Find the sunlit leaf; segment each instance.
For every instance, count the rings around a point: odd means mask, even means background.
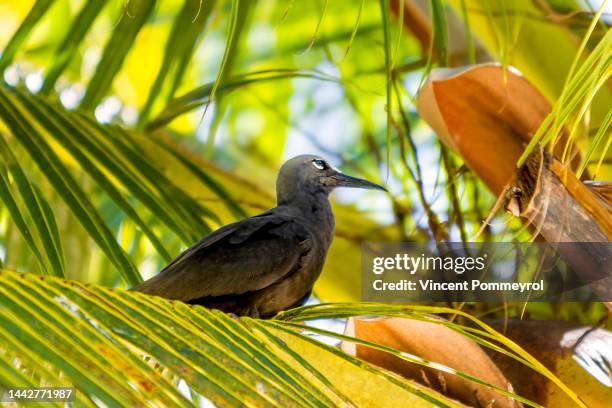
[[[0,72],[2,72],[12,61],[16,54],[20,49],[22,45],[27,39],[38,22],[45,14],[49,8],[54,2],[53,0],[37,0],[36,2],[9,42],[3,50],[0,59]]]
[[[139,123],[145,123],[156,99],[158,98],[166,79],[173,71],[172,86],[168,97],[173,97],[188,64],[195,50],[195,45],[206,25],[215,5],[215,1],[187,0],[174,21],[172,29],[167,41],[162,64],[152,85],[145,103],[139,114]]]
[[[88,110],[92,110],[102,99],[107,93],[111,87],[114,78],[119,70],[137,35],[151,13],[155,4],[155,0],[131,0],[126,3],[126,7],[119,22],[114,29],[111,37],[105,47],[104,52],[94,76],[89,83],[87,87],[87,91],[81,103],[82,108]]]
[[[303,71],[291,69],[275,69],[248,73],[234,78],[228,79],[219,85],[215,93],[217,95],[247,86],[254,83],[296,78],[307,78],[324,81],[334,81],[335,79],[325,75],[315,72]],[[161,113],[153,120],[146,127],[150,130],[166,125],[178,116],[210,102],[210,99],[215,83],[208,83],[197,88],[171,101]]]
[[[66,36],[56,51],[56,56],[47,72],[41,91],[43,93],[47,93],[53,90],[56,81],[74,57],[78,50],[79,46],[90,29],[93,22],[105,6],[105,2],[97,1],[91,1],[85,3],[82,9],[76,16]]]

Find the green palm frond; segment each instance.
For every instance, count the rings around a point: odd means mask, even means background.
[[[612,75],[612,30],[609,30],[593,50],[585,59],[577,70],[571,70],[562,93],[552,110],[543,122],[518,161],[517,166],[524,164],[528,156],[538,144],[554,146],[563,132],[564,127],[569,128],[567,144],[565,148],[566,157],[575,136],[578,126],[583,122],[585,114],[590,110],[593,101],[600,89],[606,85]],[[601,141],[601,137],[596,137],[593,144],[597,146]],[[608,124],[603,123],[602,128],[606,131]],[[576,65],[580,55],[578,54],[575,61]],[[599,13],[594,20],[595,23],[599,17]],[[611,107],[606,116],[610,115]]]
[[[91,1],[93,2],[86,2],[81,10],[75,18],[75,23],[71,25],[70,29],[63,40],[59,45],[56,51],[55,57],[48,70],[40,93],[46,94],[50,93],[54,88],[60,76],[77,53],[82,42],[92,25],[105,6],[106,2]]]
[[[48,273],[58,276],[65,277],[65,263],[57,223],[51,207],[37,186],[29,181],[17,159],[4,139],[0,136],[0,194],[22,236],[38,260],[43,270]],[[40,239],[40,245],[35,242],[36,238]],[[31,231],[29,224],[34,226]],[[42,252],[39,247],[43,248]]]
[[[301,333],[301,327],[286,323],[233,318],[223,313],[135,293],[93,286],[47,277],[3,271],[0,275],[0,323],[4,329],[0,333],[0,379],[17,386],[32,383],[76,386],[78,401],[87,407],[102,403],[108,406],[128,406],[158,404],[165,406],[190,406],[194,404],[178,390],[179,383],[183,383],[196,393],[219,405],[290,406],[337,406],[366,405],[385,400],[390,403],[414,406],[460,406],[455,402],[421,386],[351,357],[330,346],[326,346]]]
[[[81,103],[82,108],[88,110],[93,110],[96,106],[108,92],[112,85],[114,79],[121,67],[127,54],[141,29],[154,9],[155,0],[131,0],[126,3],[125,9],[120,21],[114,29],[111,37],[105,47],[100,63],[104,69],[97,69],[95,75],[88,84],[87,91]]]
[[[51,5],[53,4],[53,0],[37,0],[23,22],[16,31],[9,42],[2,51],[2,55],[0,58],[0,72],[4,71],[8,65],[12,62],[15,56],[29,36],[41,18],[43,18]]]
[[[0,117],[14,136],[33,158],[38,167],[99,246],[122,274],[127,283],[134,284],[140,281],[140,276],[95,207],[73,175],[73,171],[67,163],[65,153],[69,154],[91,178],[144,233],[163,260],[170,261],[170,255],[148,222],[144,220],[139,211],[131,202],[134,198],[164,225],[171,230],[186,244],[194,242],[211,230],[206,218],[215,223],[220,222],[215,214],[186,193],[152,164],[141,152],[129,133],[117,126],[102,126],[84,115],[74,112],[69,112],[55,103],[19,90],[13,90],[5,87],[0,89]],[[40,235],[48,254],[54,254],[54,269],[61,275],[59,245],[45,229],[45,224],[38,224]],[[212,187],[235,212],[239,208],[212,178],[203,176],[200,169],[200,179]],[[22,193],[27,193],[27,178],[18,167],[13,167],[13,173]],[[9,145],[5,145],[5,161],[11,159]],[[33,214],[32,219],[46,220]],[[32,206],[31,211],[43,211]],[[52,244],[54,251],[48,251]]]
[[[457,406],[454,402],[426,388],[377,368],[313,339],[305,333],[317,333],[381,350],[413,363],[450,373],[484,386],[531,406],[538,404],[465,373],[374,343],[295,322],[362,315],[402,317],[446,325],[533,368],[552,381],[581,407],[583,402],[555,376],[520,347],[476,318],[457,310],[441,307],[397,306],[378,304],[326,304],[302,307],[282,313],[273,320],[231,317],[221,312],[141,294],[94,286],[48,277],[4,271],[0,273],[0,321],[5,329],[0,336],[3,346],[0,357],[6,362],[17,358],[20,365],[0,364],[0,379],[34,378],[38,383],[54,385],[75,385],[82,403],[90,406],[92,397],[110,406],[152,403],[174,406],[191,403],[178,390],[179,383],[183,382],[192,390],[218,404],[240,404],[298,406],[328,406],[349,405],[359,400],[362,405],[379,394],[369,395],[353,386],[360,381],[371,381],[378,391],[384,389],[393,390],[393,401],[411,401],[416,406],[434,403],[439,406]],[[476,327],[461,325],[437,318],[434,314],[458,313],[475,323]],[[23,385],[26,381],[20,380],[12,384]]]
[[[194,52],[196,43],[204,30],[215,5],[215,0],[203,2],[199,0],[189,0],[184,3],[182,8],[174,21],[171,31],[166,44],[163,60],[145,103],[139,114],[139,123],[145,123],[153,106],[161,91],[167,76],[173,75],[171,88],[168,93],[168,99],[173,97],[177,89]]]
[[[304,78],[321,81],[338,82],[337,78],[322,74],[315,71],[307,71],[292,69],[275,69],[271,70],[256,71],[229,78],[220,84],[213,95],[212,91],[216,83],[208,83],[200,86],[170,101],[161,113],[147,125],[147,130],[153,130],[167,125],[173,120],[180,116],[212,101],[210,98],[216,96],[218,99],[222,94],[231,92],[250,85],[299,78]]]

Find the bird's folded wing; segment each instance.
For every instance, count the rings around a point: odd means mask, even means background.
[[[266,213],[225,226],[214,232],[184,252],[156,276],[137,286],[133,290],[177,300],[187,301],[207,296],[235,295],[262,289],[278,281],[288,274],[299,268],[301,258],[308,254],[311,245],[308,232],[289,217],[274,213]]]

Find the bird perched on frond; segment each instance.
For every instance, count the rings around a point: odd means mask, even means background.
[[[132,289],[144,293],[201,305],[231,313],[256,317],[270,317],[281,311],[303,304],[308,298],[315,282],[320,275],[334,232],[334,217],[329,201],[329,195],[335,187],[349,187],[386,190],[379,185],[343,174],[320,157],[312,155],[300,155],[284,163],[279,172],[276,184],[277,206],[263,213],[225,226],[213,232],[182,253],[156,276],[140,284]]]

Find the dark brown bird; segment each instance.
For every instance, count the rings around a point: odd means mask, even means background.
[[[328,197],[332,190],[338,186],[385,190],[382,186],[342,174],[320,157],[311,155],[300,155],[289,160],[281,168],[276,181],[277,206],[261,214],[225,226],[213,232],[185,251],[154,277],[133,288],[136,291],[205,306],[236,314],[257,317],[270,317],[283,310],[300,305],[308,299],[315,282],[321,273],[326,255],[334,234],[334,218]]]

